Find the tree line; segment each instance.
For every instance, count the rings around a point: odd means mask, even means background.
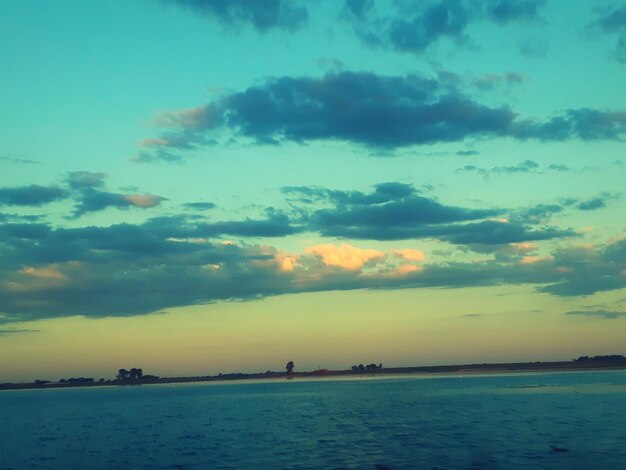
[[[373,363],[371,364],[365,365],[361,364],[352,366],[351,369],[353,372],[364,373],[368,373],[375,372],[379,371],[383,369],[383,364],[381,363],[377,365]]]

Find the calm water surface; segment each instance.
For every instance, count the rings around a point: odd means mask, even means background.
[[[487,468],[626,469],[626,372],[582,372],[452,377],[367,379],[208,384],[194,384],[0,392],[0,469],[144,468],[149,469],[336,469]]]

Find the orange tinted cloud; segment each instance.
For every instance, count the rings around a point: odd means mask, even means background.
[[[394,274],[397,274],[402,275],[421,271],[423,270],[423,266],[418,266],[411,264],[404,264],[399,266],[398,266],[394,272]]]
[[[124,195],[124,199],[132,204],[133,206],[145,208],[153,207],[159,204],[164,198],[159,196],[146,194],[147,195]]]
[[[535,250],[537,247],[537,245],[533,243],[529,242],[522,242],[520,243],[512,243],[511,245],[516,251],[521,252],[526,252]]]
[[[413,249],[403,249],[399,250],[392,250],[392,253],[399,257],[409,261],[414,261],[421,262],[425,260],[425,256],[423,252],[419,250]]]
[[[538,256],[524,256],[520,261],[521,264],[531,264],[548,261],[552,260],[554,258],[551,256],[540,257]]]
[[[331,244],[321,244],[306,248],[305,251],[308,254],[315,255],[321,257],[323,263],[328,266],[334,266],[349,270],[358,270],[365,264],[370,261],[385,258],[385,253],[371,249],[360,249],[345,243],[339,246]]]
[[[275,256],[275,258],[278,263],[280,270],[284,272],[290,272],[294,271],[296,263],[298,260],[298,256],[294,255],[291,255],[283,253],[280,253]]]
[[[65,279],[65,276],[59,271],[57,267],[52,266],[40,268],[30,267],[23,268],[20,272],[27,275],[38,278],[43,279]]]

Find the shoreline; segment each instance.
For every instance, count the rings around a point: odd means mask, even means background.
[[[436,366],[396,367],[385,368],[370,372],[366,372],[350,370],[331,370],[323,369],[311,371],[288,373],[284,372],[244,373],[233,373],[210,376],[178,377],[164,377],[148,376],[140,379],[106,380],[80,379],[74,382],[58,382],[38,381],[26,383],[0,383],[0,390],[51,389],[110,386],[132,386],[154,384],[168,384],[202,382],[226,382],[235,381],[315,378],[360,377],[366,378],[390,375],[421,375],[425,376],[457,374],[466,375],[536,372],[596,371],[611,370],[626,370],[626,360],[612,361],[600,361],[596,360],[580,361],[512,363],[450,365]]]

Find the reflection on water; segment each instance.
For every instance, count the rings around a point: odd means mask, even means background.
[[[626,372],[567,373],[415,378],[411,377],[355,380],[269,381],[250,383],[190,384],[57,390],[0,391],[0,468],[103,468],[190,469],[225,468],[292,469],[319,468],[339,469],[478,468],[626,468],[626,434],[623,427],[626,414]]]

